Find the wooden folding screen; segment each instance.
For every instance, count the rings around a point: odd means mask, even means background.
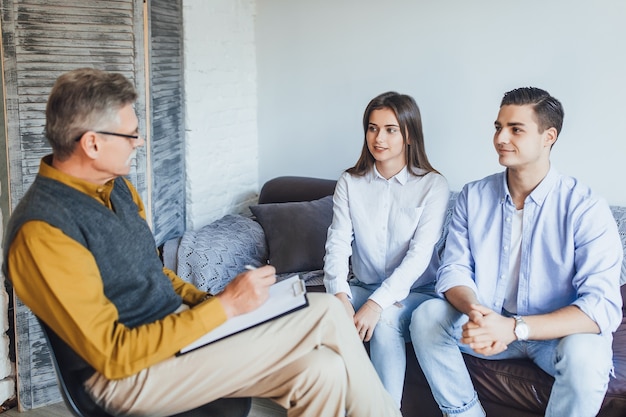
[[[0,175],[8,177],[10,206],[14,208],[34,179],[42,156],[51,152],[43,133],[45,104],[53,81],[63,72],[85,66],[123,73],[133,81],[140,95],[136,108],[142,132],[147,132],[147,144],[138,154],[137,161],[129,177],[139,191],[148,209],[148,215],[157,245],[183,232],[185,224],[184,136],[184,108],[182,62],[182,0],[107,0],[0,0],[3,56],[2,66],[4,78],[6,113],[6,137],[2,138],[8,154],[8,165]],[[17,298],[14,303],[17,372],[19,405],[24,410],[59,401],[60,397],[44,340],[31,312]]]

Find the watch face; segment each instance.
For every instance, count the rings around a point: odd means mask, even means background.
[[[525,323],[521,317],[517,316],[516,318],[515,316],[516,323],[515,327],[514,332],[518,340],[526,340],[528,339],[529,331],[527,324]]]

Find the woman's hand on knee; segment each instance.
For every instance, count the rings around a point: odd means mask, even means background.
[[[365,342],[369,342],[373,336],[374,330],[380,318],[383,309],[375,302],[369,299],[359,310],[354,316],[354,320],[360,339]]]

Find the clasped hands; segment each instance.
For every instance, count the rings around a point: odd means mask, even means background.
[[[507,349],[508,344],[516,340],[514,330],[515,322],[513,318],[507,318],[484,306],[476,304],[470,304],[471,311],[467,314],[469,319],[462,327],[463,330],[460,342],[467,345],[478,354],[489,356],[500,353]]]

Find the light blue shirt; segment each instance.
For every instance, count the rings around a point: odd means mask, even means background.
[[[429,266],[434,252],[434,246],[440,238],[449,198],[449,190],[447,182],[441,174],[431,172],[419,177],[411,174],[404,168],[395,176],[387,180],[374,169],[362,177],[345,173],[339,178],[334,195],[333,221],[328,231],[324,269],[324,283],[328,293],[335,294],[343,291],[351,297],[350,287],[347,281],[349,270],[349,260],[351,256],[353,272],[362,283],[381,285],[370,297],[384,309],[396,302],[404,300],[412,288],[435,280],[435,273],[431,274],[430,278],[422,276]]]
[[[524,205],[517,311],[522,316],[548,313],[569,305],[575,305],[596,322],[603,334],[609,334],[617,328],[622,318],[619,282],[623,254],[616,223],[606,202],[595,197],[589,188],[573,178],[560,174],[552,167],[547,175],[526,199]],[[501,312],[506,294],[510,256],[512,218],[516,210],[507,186],[505,171],[466,185],[458,197],[449,228],[443,260],[438,272],[437,291],[441,295],[454,286],[466,286],[473,289],[481,303],[497,312]]]

